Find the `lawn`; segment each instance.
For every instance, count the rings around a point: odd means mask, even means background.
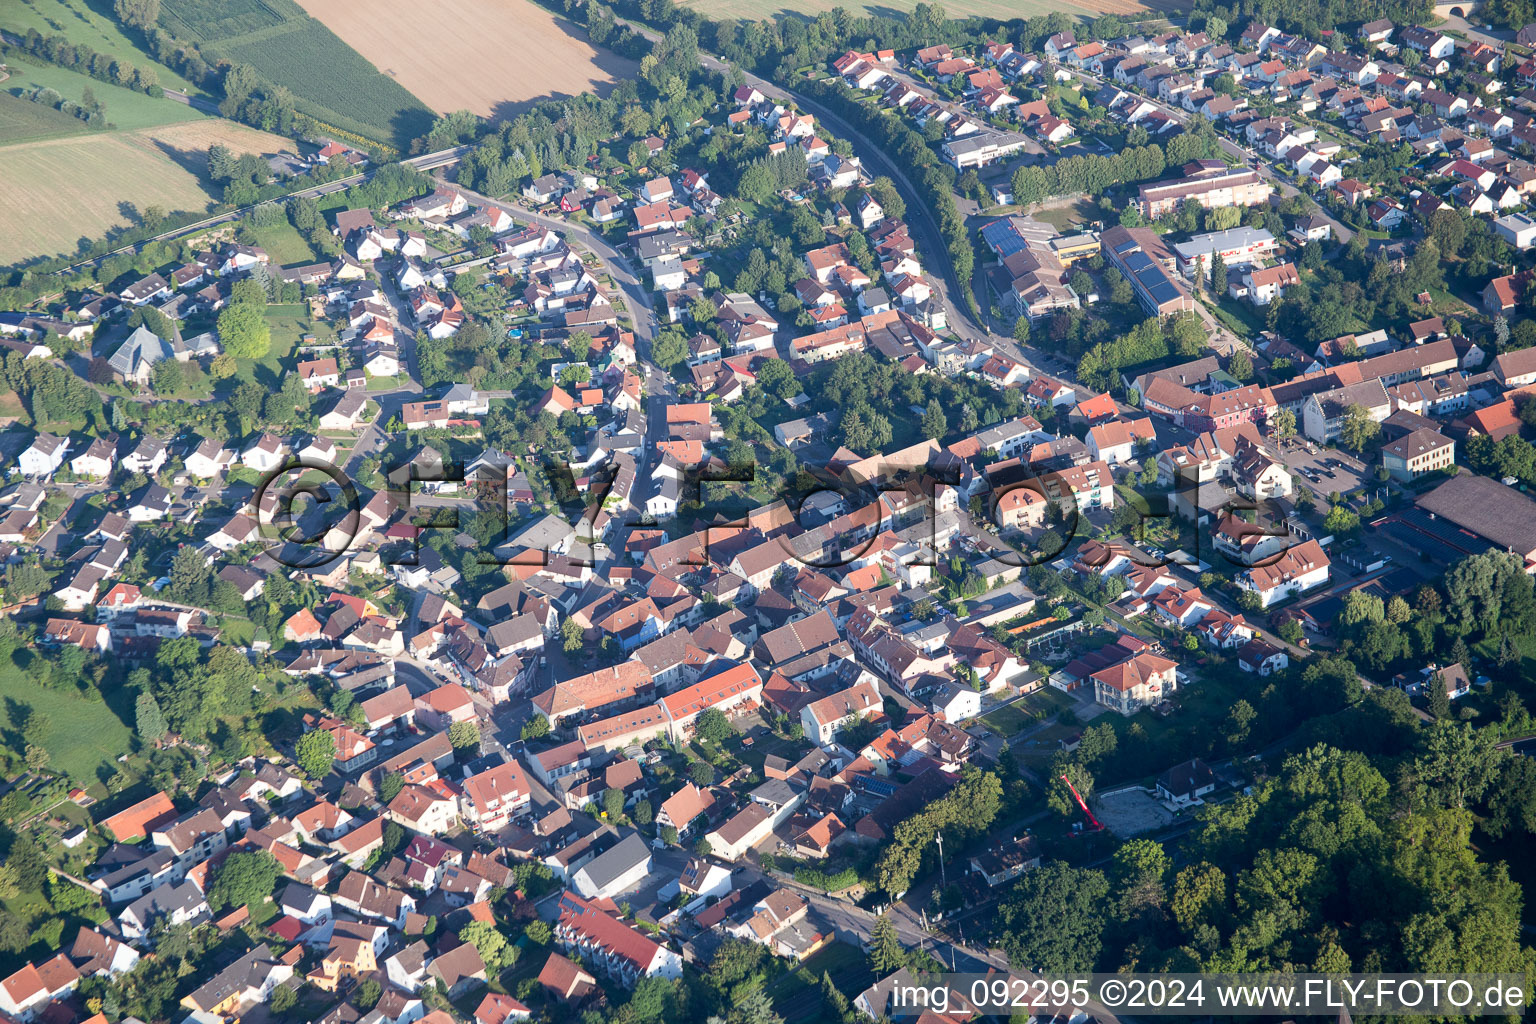
[[[259,359],[238,359],[237,379],[253,378],[262,384],[275,390],[280,387],[286,370],[285,364],[302,334],[317,333],[305,304],[276,304],[268,306],[265,316],[271,333],[271,345],[267,354]]]
[[[286,219],[266,226],[252,228],[261,248],[265,249],[273,261],[280,266],[314,263],[317,255],[299,232]]]
[[[1252,338],[1265,329],[1265,321],[1262,313],[1250,303],[1223,295],[1218,303],[1211,303],[1207,298],[1205,304],[1219,320],[1242,338]]]
[[[123,32],[112,13],[110,0],[17,0],[6,5],[2,22],[6,29],[19,36],[34,28],[43,35],[63,34],[75,45],[85,45],[98,52],[122,59],[138,67],[154,67],[161,85],[183,91],[198,92],[181,76],[166,66],[157,63]]]
[[[95,784],[99,765],[115,766],[115,758],[131,749],[130,729],[107,704],[80,696],[71,683],[62,688],[37,686],[17,665],[6,663],[0,670],[0,725],[8,732],[16,728],[18,719],[25,717],[24,706],[30,706],[33,714],[44,716],[50,724],[43,736],[43,744],[50,756],[51,767],[86,785]]]
[[[1065,233],[1073,232],[1081,225],[1089,221],[1099,219],[1102,214],[1094,204],[1086,200],[1078,200],[1073,202],[1056,205],[1046,209],[1036,209],[1029,214],[1035,220],[1052,225],[1060,232]]]
[[[981,717],[981,721],[994,732],[1006,738],[1014,736],[1029,724],[1030,718],[1022,712],[1016,704],[1010,704],[998,708]]]

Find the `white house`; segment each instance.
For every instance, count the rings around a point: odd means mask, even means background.
[[[18,455],[18,466],[23,475],[35,477],[49,477],[62,465],[69,446],[66,438],[40,432],[34,438],[29,447]]]
[[[805,706],[800,712],[805,737],[818,745],[830,743],[843,728],[862,716],[882,713],[883,703],[876,685],[871,682],[864,682]]]
[[[283,464],[288,447],[278,438],[270,434],[262,434],[252,445],[241,453],[241,460],[244,465],[258,472],[270,472]]]
[[[1329,578],[1330,561],[1316,540],[1308,540],[1287,550],[1271,563],[1246,570],[1236,577],[1238,587],[1257,593],[1263,608],[1325,584]]]

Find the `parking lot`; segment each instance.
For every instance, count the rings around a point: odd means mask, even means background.
[[[1286,466],[1303,481],[1309,489],[1322,496],[1335,492],[1343,494],[1364,486],[1373,480],[1372,470],[1359,460],[1336,449],[1321,449],[1312,444],[1310,451],[1300,439],[1284,447],[1281,454]]]

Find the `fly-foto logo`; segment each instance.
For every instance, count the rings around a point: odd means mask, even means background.
[[[1270,499],[1250,500],[1224,493],[1215,507],[1205,500],[1211,487],[1184,473],[1165,491],[1149,493],[1118,487],[1107,477],[1084,486],[1080,473],[1046,472],[979,487],[948,466],[882,467],[867,475],[844,468],[805,468],[788,480],[777,498],[734,520],[712,513],[703,496],[750,492],[757,467],[712,461],[678,468],[678,508],[705,523],[700,540],[672,563],[705,566],[720,545],[739,550],[745,536],[781,546],[784,562],[825,570],[869,560],[881,535],[897,532],[905,541],[903,564],[934,566],[953,541],[967,537],[1003,566],[1027,568],[1068,556],[1082,541],[1121,533],[1131,540],[1124,557],[1134,566],[1202,565],[1218,559],[1242,571],[1273,564],[1305,539],[1286,528],[1287,509]],[[385,487],[366,499],[343,469],[323,460],[294,457],[264,475],[251,499],[269,555],[287,567],[316,571],[376,540],[383,565],[416,565],[425,531],[451,531],[482,565],[546,566],[557,556],[577,567],[595,567],[600,550],[631,528],[658,528],[664,523],[637,510],[636,487],[643,486],[632,469],[606,464],[578,480],[570,463],[547,459],[540,464],[545,496],[514,492],[517,465],[480,465],[470,474],[462,464],[420,459],[389,468]],[[1222,526],[1213,542],[1201,525],[1213,519]],[[1156,549],[1141,550],[1150,528],[1160,539]]]

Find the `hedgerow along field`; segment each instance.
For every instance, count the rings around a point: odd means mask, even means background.
[[[293,92],[297,109],[323,123],[401,149],[430,128],[434,114],[400,84],[379,71],[328,28],[290,0],[162,0],[160,24],[175,37],[197,42],[205,52],[250,65],[262,77]]]
[[[241,153],[271,154],[294,149],[290,141],[202,113],[186,105],[103,83],[70,70],[49,65],[31,65],[12,60],[9,78],[0,89],[30,90],[43,85],[78,103],[89,88],[103,105],[112,130],[93,129],[74,118],[0,91],[0,208],[0,267],[35,256],[71,253],[82,237],[97,238],[106,230],[132,222],[129,207],[142,211],[154,205],[165,211],[204,211],[216,198],[218,189],[203,176],[207,149],[216,142]]]
[[[172,69],[153,60],[112,16],[112,3],[99,0],[5,0],[0,6],[0,27],[13,36],[21,36],[33,28],[44,36],[62,34],[74,44],[88,46],[94,51],[127,61],[137,67],[154,69],[162,86],[196,94],[200,91]]]

